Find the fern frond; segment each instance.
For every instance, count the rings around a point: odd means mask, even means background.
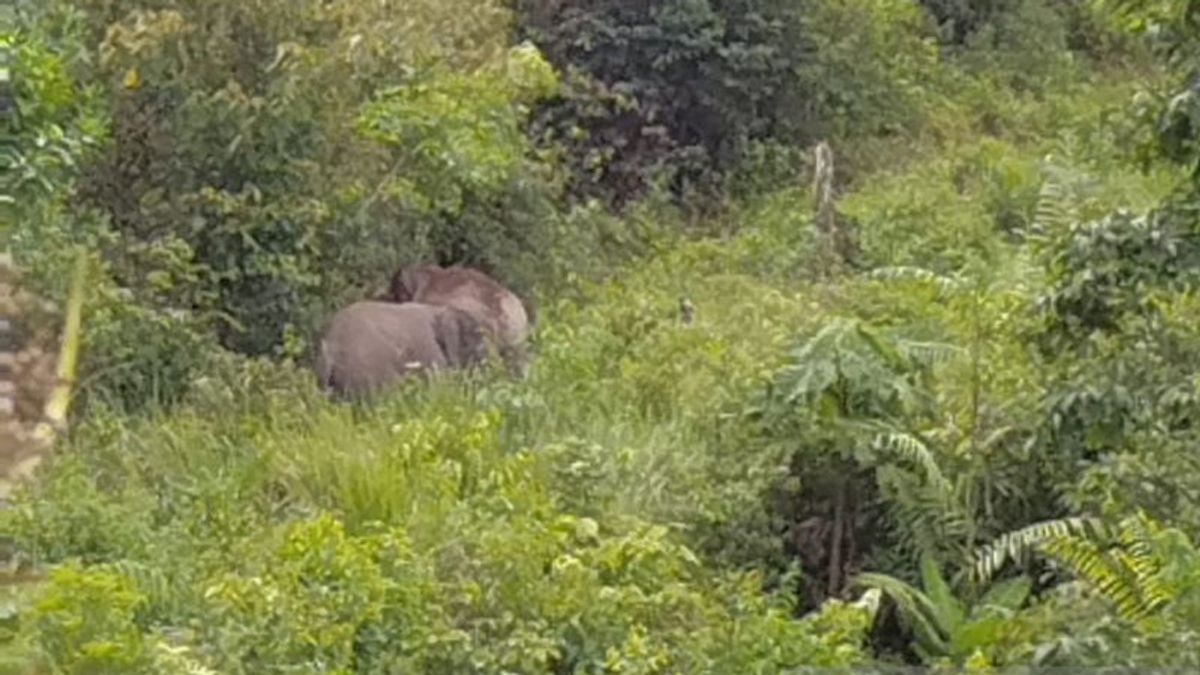
[[[1154,539],[1159,535],[1161,528],[1143,513],[1143,511],[1122,522],[1119,537],[1122,548],[1120,552],[1122,562],[1136,580],[1149,611],[1156,610],[1173,600],[1173,594],[1162,579],[1162,565],[1153,545]]]
[[[946,483],[938,485],[922,479],[914,472],[892,465],[877,468],[877,478],[881,494],[887,504],[890,519],[894,522],[894,536],[897,542],[895,549],[910,558],[933,553],[942,558],[960,559],[969,552],[963,545],[973,529],[973,518],[962,506],[952,488]]]
[[[909,433],[898,431],[891,431],[877,435],[873,443],[876,449],[892,453],[921,468],[930,484],[947,497],[948,502],[953,488],[942,472],[932,451],[917,437]]]
[[[945,343],[914,341],[900,341],[897,345],[898,350],[911,361],[928,366],[944,363],[962,354],[964,350],[957,346]]]
[[[884,280],[915,281],[935,285],[941,292],[953,292],[962,288],[964,283],[961,279],[949,276],[941,275],[927,269],[910,266],[891,266],[876,269],[869,272],[868,277]]]
[[[131,581],[138,592],[142,594],[150,605],[163,609],[175,609],[178,597],[177,589],[170,578],[160,569],[139,562],[127,560],[120,560],[102,564],[99,567],[113,572]]]
[[[1143,598],[1136,578],[1124,569],[1123,557],[1118,550],[1114,556],[1106,556],[1096,544],[1082,537],[1063,536],[1053,538],[1040,545],[1041,549],[1070,568],[1074,574],[1084,580],[1115,605],[1120,615],[1127,620],[1135,621],[1148,615],[1153,609]]]
[[[1062,230],[1078,221],[1078,213],[1065,177],[1051,167],[1047,167],[1046,172],[1048,174],[1040,189],[1032,227],[1039,232]]]
[[[1153,543],[1160,528],[1143,513],[1123,520],[1114,536],[1092,522],[1086,527],[1076,527],[1070,532],[1058,526],[1024,538],[1026,548],[1036,548],[1056,560],[1113,604],[1121,617],[1132,622],[1144,619],[1172,601],[1174,595],[1162,577],[1162,565]],[[1104,546],[1102,541],[1111,541],[1111,546]]]
[[[882,337],[875,329],[864,322],[854,322],[855,333],[862,343],[868,347],[873,355],[882,363],[894,369],[901,371],[909,368],[909,361],[896,345]]]
[[[1107,534],[1103,524],[1099,519],[1084,517],[1072,517],[1036,523],[1002,535],[976,551],[971,571],[974,581],[985,584],[1000,570],[1007,561],[1021,559],[1037,546],[1053,538],[1071,535]]]
[[[1160,566],[1154,556],[1147,551],[1146,555],[1139,555],[1123,548],[1116,548],[1110,555],[1133,587],[1139,600],[1139,610],[1135,615],[1131,615],[1127,618],[1136,619],[1146,616],[1170,602],[1172,595],[1159,578]]]

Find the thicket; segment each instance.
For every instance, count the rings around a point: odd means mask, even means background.
[[[1196,503],[1197,233],[1200,97],[1196,89],[1198,3],[890,0],[450,1],[16,1],[3,37],[10,69],[3,157],[4,241],[43,297],[62,299],[76,249],[92,255],[82,368],[71,434],[0,517],[12,577],[0,597],[0,661],[7,672],[638,672],[791,672],[804,667],[1196,666],[1200,513]],[[540,304],[532,377],[519,382],[486,373],[408,384],[364,410],[321,399],[305,367],[317,329],[333,308],[378,291],[396,265],[420,260],[481,266]],[[811,146],[824,140],[835,150],[836,223],[854,235],[853,258],[834,262],[813,221]],[[697,309],[690,324],[677,315],[683,297]]]

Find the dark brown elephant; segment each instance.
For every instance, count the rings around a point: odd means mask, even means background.
[[[464,369],[483,362],[487,355],[487,342],[482,326],[467,313],[451,307],[409,302],[400,304],[376,301],[360,301],[341,310],[331,319],[321,339],[315,369],[320,387],[338,398],[355,398],[376,393],[407,376],[441,369]]]
[[[416,265],[404,268],[396,272],[391,281],[389,295],[393,302],[417,302],[456,308],[469,314],[478,321],[495,341],[496,347],[512,374],[524,377],[528,368],[527,337],[533,322],[532,307],[497,281],[479,270],[457,266]]]

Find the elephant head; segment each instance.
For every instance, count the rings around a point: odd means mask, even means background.
[[[339,398],[354,398],[375,393],[408,376],[443,369],[466,369],[483,362],[487,355],[487,343],[483,329],[475,319],[465,312],[454,308],[418,303],[394,303],[362,300],[337,312],[324,330],[315,367],[319,387]]]
[[[456,308],[471,315],[495,341],[499,352],[512,374],[523,378],[527,372],[529,359],[525,344],[532,322],[532,307],[494,279],[478,270],[456,266],[445,268],[434,265],[419,265],[402,268],[393,275],[390,286],[390,299],[397,303],[416,302]]]
[[[456,308],[425,305],[434,308],[434,337],[446,361],[447,366],[454,368],[468,368],[484,361],[487,356],[487,341],[483,326],[469,314]],[[406,303],[414,306],[419,303]]]

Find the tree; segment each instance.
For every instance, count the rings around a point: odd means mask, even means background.
[[[563,145],[576,198],[600,197],[620,208],[660,186],[677,198],[709,200],[723,195],[724,181],[743,163],[748,149],[761,141],[801,146],[844,132],[873,132],[884,126],[904,126],[912,95],[904,80],[932,63],[918,30],[920,13],[908,2],[848,2],[756,0],[671,0],[660,3],[613,0],[574,2],[523,0],[518,3],[522,34],[535,42],[566,77],[562,94],[540,106],[531,133]]]
[[[22,218],[14,252],[40,282],[52,285],[69,263],[55,252],[66,241],[102,251],[104,268],[88,338],[93,388],[130,405],[177,400],[204,359],[219,347],[248,355],[302,358],[329,307],[373,292],[400,264],[419,261],[471,263],[528,285],[530,261],[561,237],[552,201],[556,190],[548,161],[532,152],[520,129],[530,105],[556,87],[555,73],[528,44],[511,47],[510,13],[497,3],[416,3],[402,18],[381,5],[311,1],[138,3],[52,2],[21,15],[25,27],[15,70],[20,138],[9,155],[20,189],[54,192],[53,222]],[[42,53],[38,40],[67,29],[71,51],[55,60]],[[46,170],[60,166],[71,186],[62,188]]]

